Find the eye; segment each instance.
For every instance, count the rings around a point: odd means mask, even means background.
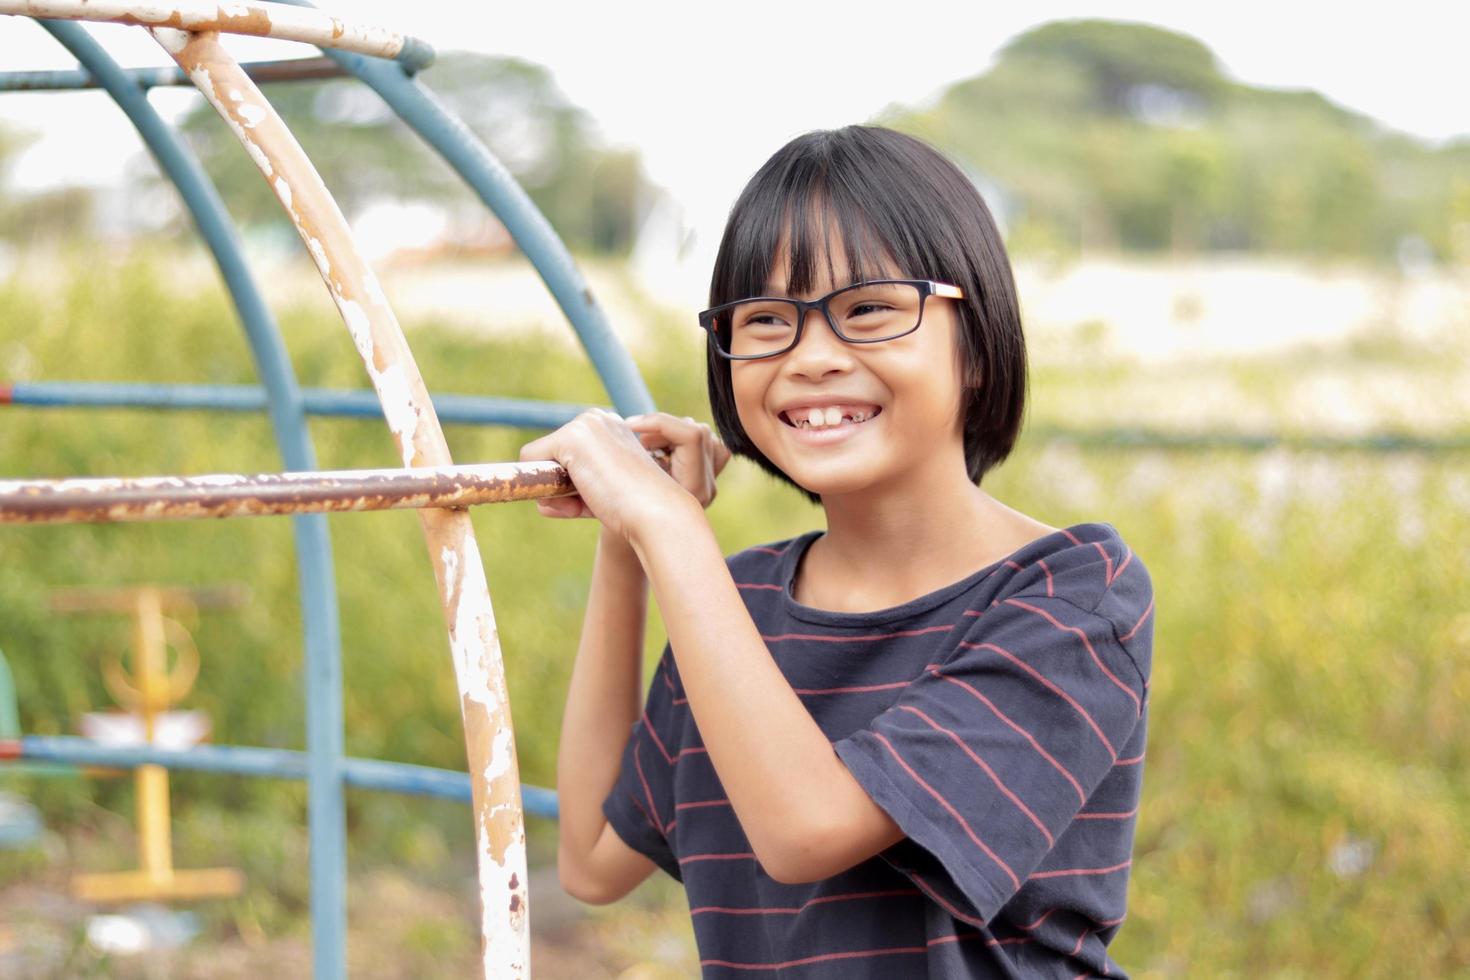
[[[862,316],[867,314],[880,313],[890,311],[894,308],[884,303],[873,301],[864,301],[854,306],[849,312],[848,316]]]

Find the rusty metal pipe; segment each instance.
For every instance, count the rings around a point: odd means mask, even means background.
[[[177,29],[192,32],[222,32],[304,42],[323,48],[338,49],[381,58],[397,59],[415,71],[433,61],[433,49],[424,41],[383,28],[355,23],[316,10],[256,0],[75,0],[0,0],[0,14],[56,19],[119,23],[152,28]]]
[[[100,478],[0,481],[0,524],[87,523],[134,522],[331,512],[357,512],[396,509],[461,508],[473,505],[564,496],[576,492],[564,468],[552,461],[534,461],[405,468],[273,473],[250,475],[221,474],[186,477]],[[667,469],[667,455],[660,449],[650,454]]]
[[[258,88],[222,47],[215,32],[185,33],[166,28],[152,28],[153,35],[187,73],[233,131],[278,198],[302,238],[352,338],[379,399],[405,467],[442,467],[454,465],[426,387],[376,276],[357,250],[344,216],[299,144]],[[445,615],[460,702],[472,790],[481,908],[482,966],[486,978],[520,978],[530,975],[530,938],[525,831],[513,726],[495,618],[480,552],[468,514],[463,509],[423,509],[418,512]]]

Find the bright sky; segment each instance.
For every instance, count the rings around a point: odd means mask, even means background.
[[[472,4],[457,0],[323,0],[322,6],[362,21],[397,27],[443,49],[462,48],[521,57],[549,66],[569,99],[591,111],[611,143],[639,148],[652,177],[679,198],[702,237],[716,227],[746,178],[785,140],[801,131],[865,120],[890,103],[921,103],[950,82],[980,73],[1007,39],[1036,24],[1067,17],[1102,17],[1151,23],[1191,34],[1210,46],[1231,76],[1256,85],[1316,89],[1333,100],[1403,131],[1438,140],[1470,132],[1470,61],[1463,48],[1470,31],[1470,4],[1425,0],[1399,0],[1390,6],[1244,1],[1228,4],[1114,0],[1085,3],[1038,0],[1010,5],[909,0],[905,3],[804,3],[799,0]],[[0,94],[0,118],[42,134],[5,180],[13,188],[118,180],[125,159],[141,145],[105,95],[94,93]],[[0,64],[8,68],[68,67],[71,59],[40,28],[19,18],[0,18]],[[92,29],[123,64],[162,64],[168,61],[141,29],[103,25]],[[295,56],[304,49],[291,43],[238,39],[233,46],[241,57]],[[155,91],[153,102],[171,116],[188,107],[193,92]]]

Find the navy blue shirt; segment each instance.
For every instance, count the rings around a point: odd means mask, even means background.
[[[893,608],[858,613],[823,610],[797,603],[791,592],[798,564],[819,531],[735,554],[726,561],[773,658],[854,777],[906,834],[905,839],[834,877],[807,884],[780,884],[762,870],[726,796],[690,713],[672,650],[667,646],[651,680],[644,712],[632,729],[618,780],[602,807],[619,836],[685,885],[704,977],[766,976],[816,978],[1128,977],[1106,952],[1123,921],[1143,767],[1153,624],[1153,590],[1148,572],[1110,524],[1084,523],[1054,532],[946,587]]]

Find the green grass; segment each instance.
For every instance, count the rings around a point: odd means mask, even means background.
[[[1150,741],[1127,921],[1112,951],[1135,976],[1470,976],[1470,720],[1470,515],[1470,460],[1463,455],[1176,453],[1023,442],[985,487],[1002,500],[1055,526],[1098,519],[1114,524],[1149,568],[1158,594]],[[47,591],[74,584],[247,582],[254,599],[244,610],[204,614],[192,626],[205,663],[190,705],[210,712],[217,742],[301,747],[301,628],[289,521],[277,519],[149,525],[0,528],[0,642],[16,675],[24,731],[71,734],[80,713],[109,706],[98,665],[129,640],[123,621],[53,616]],[[452,670],[428,562],[412,513],[331,517],[342,613],[347,751],[354,754],[458,768],[464,764]],[[56,290],[14,280],[0,287],[0,361],[15,379],[253,382],[247,348],[223,298],[171,293],[156,260],[80,267]],[[596,525],[540,519],[529,504],[475,510],[506,661],[523,780],[552,786],[562,701],[580,626]],[[131,475],[279,469],[265,418],[251,415],[12,409],[0,416],[0,476]],[[304,789],[276,782],[181,774],[174,778],[179,864],[245,866],[250,893],[206,910],[211,936],[305,935]],[[598,380],[584,360],[528,339],[489,339],[414,321],[405,327],[431,390],[606,402]],[[470,822],[456,805],[349,793],[353,871],[392,866],[466,903]],[[0,777],[38,800],[65,847],[0,856],[0,887],[58,865],[94,869],[128,865],[128,781]],[[1156,407],[1187,404],[1208,365],[1172,380],[1126,367],[1036,363],[1030,422],[1061,425],[1157,419]],[[1241,401],[1242,415],[1293,427],[1291,387],[1312,369],[1361,375],[1384,361],[1438,380],[1442,365],[1376,346],[1306,363],[1237,362],[1210,375]],[[820,525],[820,513],[740,460],[728,469],[709,517],[727,551]],[[687,910],[673,883],[650,882],[635,900],[595,912],[611,951],[628,960],[688,956]],[[324,303],[279,313],[302,384],[361,387],[365,380],[345,332]],[[670,343],[640,364],[661,408],[708,418],[694,333],[669,326]],[[382,422],[314,419],[311,427],[322,467],[393,465],[394,453]],[[450,428],[451,449],[462,461],[511,459],[537,432]],[[403,955],[417,965],[466,954],[466,939],[426,918],[405,926]],[[552,860],[555,828],[530,821],[533,864]],[[647,644],[651,659],[663,645],[656,609]],[[1223,425],[1234,420],[1228,400],[1208,405]]]

